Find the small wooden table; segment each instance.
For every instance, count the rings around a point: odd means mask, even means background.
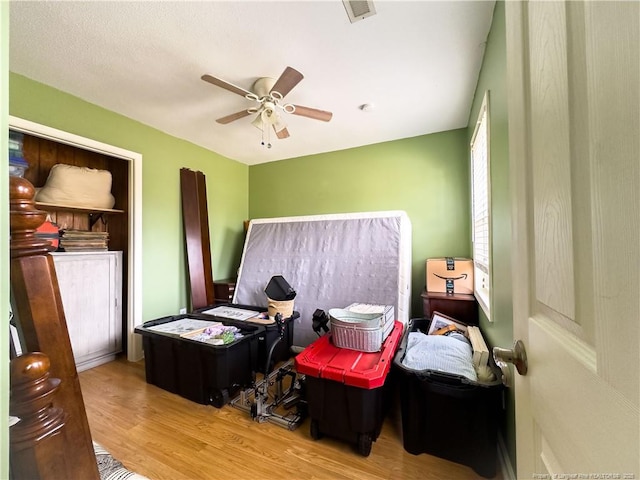
[[[432,319],[433,312],[437,311],[443,314],[459,320],[469,325],[478,325],[478,304],[474,296],[470,294],[451,294],[436,292],[430,292],[424,291],[421,295],[423,302],[423,314],[425,318]]]

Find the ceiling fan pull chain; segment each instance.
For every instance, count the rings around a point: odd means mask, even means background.
[[[270,129],[265,124],[265,128],[262,129],[262,138],[261,145],[271,149],[272,146],[270,140]],[[266,133],[266,143],[265,140],[265,131]]]

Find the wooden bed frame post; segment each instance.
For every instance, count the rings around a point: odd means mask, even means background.
[[[190,170],[182,167],[180,174],[183,220],[189,276],[189,285],[191,301],[191,311],[215,304],[215,298],[211,260],[210,241],[205,177],[203,173]]]
[[[48,253],[50,242],[36,238],[35,231],[46,220],[46,213],[36,210],[33,199],[35,192],[33,185],[25,179],[11,176],[10,181],[10,272],[12,307],[18,328],[21,333],[23,351],[42,352],[50,358],[52,376],[61,380],[53,403],[54,407],[60,407],[67,417],[63,430],[65,450],[57,452],[58,456],[65,456],[66,472],[50,472],[48,478],[100,479],[82,395],[69,337],[53,260]],[[12,444],[14,439],[10,429],[10,437]],[[38,470],[44,472],[50,465]]]

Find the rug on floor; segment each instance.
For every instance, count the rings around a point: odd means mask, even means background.
[[[100,445],[94,441],[93,444],[101,480],[149,480],[148,478],[135,473],[125,468],[123,464],[112,456],[111,454]]]

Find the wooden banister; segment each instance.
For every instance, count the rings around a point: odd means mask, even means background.
[[[34,232],[46,220],[46,213],[36,210],[33,198],[36,190],[25,178],[10,177],[10,229],[11,233],[10,252],[10,272],[12,307],[18,329],[22,332],[23,350],[30,352],[42,352],[49,357],[51,375],[61,381],[52,405],[66,412],[67,418],[62,433],[64,437],[64,451],[58,451],[58,456],[68,457],[64,465],[56,464],[57,476],[48,478],[67,478],[98,479],[99,475],[89,427],[69,337],[53,260],[48,253],[48,241],[38,239]],[[53,465],[43,465],[38,471],[50,470]],[[11,457],[12,468],[19,459]]]

